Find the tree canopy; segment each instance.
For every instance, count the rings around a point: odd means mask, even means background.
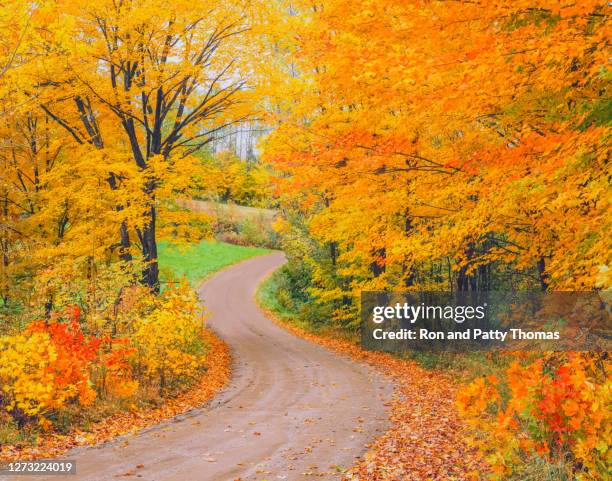
[[[360,290],[398,286],[433,290],[513,288],[560,289],[590,289],[610,286],[610,222],[609,105],[605,1],[586,1],[566,5],[553,1],[442,2],[438,1],[365,1],[357,8],[347,0],[332,0],[320,5],[308,2],[294,3],[293,43],[285,47],[287,71],[273,118],[280,123],[266,144],[265,156],[283,175],[278,189],[298,221],[283,228],[315,240],[316,249],[307,241],[295,246],[295,255],[309,258],[313,273],[315,298],[333,303],[341,319]]]

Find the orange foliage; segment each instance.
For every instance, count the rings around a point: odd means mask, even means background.
[[[61,455],[70,449],[79,446],[101,443],[123,434],[132,433],[203,405],[215,395],[229,380],[231,369],[231,355],[228,346],[207,329],[204,333],[204,340],[210,349],[206,364],[207,370],[198,381],[187,391],[175,397],[166,400],[161,406],[154,409],[147,407],[139,408],[132,404],[132,411],[117,414],[94,424],[85,432],[75,427],[66,435],[42,436],[38,438],[36,445],[0,446],[0,461],[7,461],[54,457]]]
[[[21,425],[34,418],[46,429],[52,426],[47,416],[63,409],[68,404],[91,405],[97,396],[96,390],[108,392],[120,397],[130,397],[138,386],[138,382],[132,378],[132,369],[128,361],[136,349],[130,348],[128,339],[103,339],[83,333],[80,322],[81,312],[77,306],[70,306],[64,311],[65,322],[55,314],[48,320],[33,321],[26,330],[28,337],[37,340],[38,345],[30,346],[24,336],[7,336],[0,338],[0,346],[4,367],[0,373],[0,380],[3,384],[3,394],[0,399],[5,398],[6,409]]]
[[[70,388],[74,396],[78,397],[78,402],[83,405],[91,405],[96,395],[90,384],[90,370],[92,362],[98,357],[101,341],[93,336],[86,336],[82,331],[79,323],[80,311],[77,306],[71,306],[66,311],[69,323],[62,323],[55,320],[49,321],[35,321],[27,328],[30,333],[39,332],[48,334],[55,349],[57,357],[48,369],[53,371],[55,381],[54,384],[56,389]]]
[[[612,378],[609,374],[609,361],[599,355],[583,354],[570,354],[566,356],[552,355],[527,363],[513,362],[505,372],[502,380],[492,377],[478,379],[460,391],[457,402],[461,412],[478,431],[485,434],[485,438],[475,440],[478,447],[487,457],[497,475],[502,476],[520,468],[521,460],[537,457],[547,460],[563,458],[570,453],[573,470],[579,473],[580,479],[604,479],[612,454],[612,419],[609,406],[612,401]]]
[[[589,289],[610,286],[610,243],[609,146],[609,76],[606,38],[607,2],[588,0],[565,5],[555,1],[491,0],[486,2],[387,0],[364,0],[357,9],[351,0],[329,0],[323,8],[314,8],[309,1],[291,3],[300,14],[288,20],[295,40],[289,49],[294,75],[286,75],[278,96],[278,110],[269,115],[280,125],[267,140],[264,156],[281,174],[277,188],[292,228],[289,237],[306,236],[302,246],[291,245],[290,256],[306,259],[313,269],[312,295],[333,307],[338,320],[354,318],[347,299],[357,299],[360,291],[398,287],[431,290],[491,288],[491,278],[509,288],[560,289]]]

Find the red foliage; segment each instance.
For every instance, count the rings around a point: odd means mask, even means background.
[[[49,335],[56,351],[57,358],[52,367],[57,374],[56,378],[62,387],[74,386],[73,398],[78,397],[80,403],[86,405],[91,404],[96,395],[90,385],[90,365],[98,356],[101,340],[95,337],[84,334],[79,323],[81,314],[79,307],[74,304],[66,309],[64,315],[68,319],[68,323],[60,322],[54,319],[49,321],[38,320],[31,323],[28,329],[29,332],[43,332]]]

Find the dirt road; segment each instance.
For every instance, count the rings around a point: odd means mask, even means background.
[[[255,304],[254,293],[259,282],[284,262],[283,254],[275,253],[248,260],[218,273],[202,286],[200,295],[212,315],[210,323],[218,334],[231,346],[235,360],[233,379],[229,387],[208,406],[133,436],[128,436],[94,448],[81,448],[63,457],[77,461],[77,475],[48,477],[55,481],[60,479],[102,481],[133,478],[154,481],[214,481],[333,480],[340,479],[342,469],[350,467],[365,450],[364,444],[373,439],[386,424],[386,414],[382,401],[390,394],[390,386],[367,368],[349,361],[288,333],[269,321]],[[14,480],[28,479],[15,475]]]

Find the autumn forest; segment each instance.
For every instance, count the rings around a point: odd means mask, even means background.
[[[608,480],[612,458],[612,386],[609,356],[606,351],[390,355],[359,347],[362,291],[467,292],[510,291],[607,293],[612,288],[609,3],[604,1],[464,0],[210,0],[2,0],[0,6],[0,461],[66,457],[74,447],[108,442],[205,405],[244,377],[260,383],[274,346],[241,345],[241,336],[262,311],[275,343],[289,345],[285,331],[310,342],[301,354],[345,378],[352,408],[370,402],[337,363],[338,355],[389,380],[394,394],[368,409],[391,421],[381,430],[346,417],[347,433],[326,451],[345,453],[349,460],[318,455],[301,470],[327,478],[365,481],[472,480]],[[175,478],[135,448],[107,476],[145,474],[146,479],[222,480],[309,479],[276,460],[276,451],[229,461],[205,446],[198,477],[174,459]],[[92,472],[105,463],[84,453],[82,479],[97,479]],[[181,427],[174,442],[195,449],[191,431]],[[229,309],[252,303],[243,309],[246,325],[229,331],[238,315]],[[276,375],[277,389],[294,390],[296,381]],[[244,393],[244,407],[253,420],[262,415]],[[359,448],[343,447],[350,436],[364,436]],[[277,407],[290,413],[306,410],[298,402]],[[203,421],[201,432],[214,438],[216,426]],[[230,412],[221,432],[240,422]],[[296,350],[282,359],[290,373]],[[266,444],[264,427],[251,434]],[[271,467],[246,467],[270,458]],[[303,375],[328,379],[314,368]],[[332,437],[323,427],[311,436]],[[309,346],[325,346],[327,355]],[[235,271],[237,280],[222,284]]]

